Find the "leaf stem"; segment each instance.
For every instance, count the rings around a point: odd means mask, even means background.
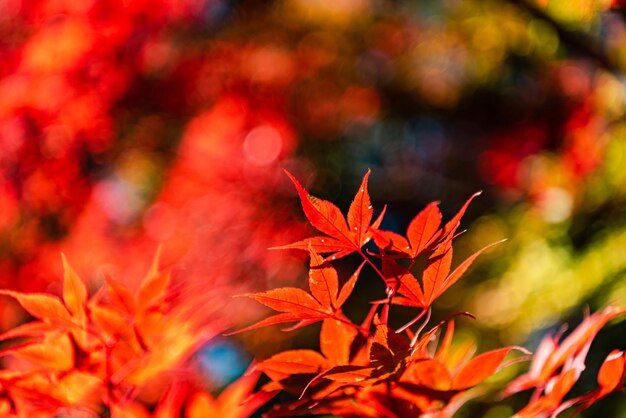
[[[427,315],[425,320],[424,322],[419,328],[416,332],[410,344],[410,347],[413,348],[417,343],[420,334],[424,329],[428,323],[430,319],[431,315],[431,310],[430,307],[427,311]]]

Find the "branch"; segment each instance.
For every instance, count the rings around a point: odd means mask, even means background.
[[[525,11],[534,17],[543,21],[553,28],[556,32],[560,40],[572,50],[587,56],[593,60],[601,67],[618,76],[623,75],[624,69],[619,66],[593,38],[585,34],[567,29],[561,24],[543,10],[526,0],[505,0]]]

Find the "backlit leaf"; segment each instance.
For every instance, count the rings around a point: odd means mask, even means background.
[[[288,350],[275,355],[263,361],[256,365],[255,369],[261,371],[268,373],[280,373],[289,375],[296,374],[318,374],[323,370],[328,368],[332,365],[326,358],[316,351],[310,350]]]
[[[349,227],[352,234],[354,234],[354,243],[359,248],[366,244],[369,239],[369,234],[368,230],[373,214],[373,210],[368,191],[368,179],[371,172],[369,169],[363,178],[362,183],[353,201],[350,206],[347,217]]]
[[[388,286],[391,286],[397,289],[399,293],[411,301],[411,306],[417,306],[421,307],[425,306],[425,299],[420,284],[410,271],[405,268],[392,259],[385,258],[382,265],[383,269],[382,271]]]
[[[46,294],[32,293],[27,294],[8,290],[0,290],[0,294],[12,297],[30,314],[34,317],[49,323],[58,323],[67,324],[71,323],[70,313],[58,297]]]
[[[442,216],[438,206],[438,202],[432,202],[425,207],[410,223],[407,230],[407,236],[411,249],[411,256],[414,258],[422,252],[432,240],[439,228]]]
[[[362,269],[366,262],[364,260],[360,265],[343,286],[337,299],[337,307],[341,307],[345,302],[351,294]]]
[[[460,225],[461,218],[462,218],[473,199],[482,194],[482,190],[473,194],[464,204],[455,216],[449,221],[445,225],[440,236],[441,239],[446,240],[449,236],[450,238],[453,236]]]
[[[137,299],[138,306],[143,309],[146,309],[152,306],[160,304],[165,295],[166,290],[169,284],[170,278],[168,273],[159,272],[160,248],[159,248],[154,257],[152,264],[148,273],[142,282],[138,292]]]
[[[318,237],[309,238],[287,245],[269,248],[274,250],[281,249],[295,249],[307,251],[311,248],[318,253],[324,254],[325,253],[347,251],[353,251],[355,246],[330,237]]]
[[[81,323],[84,322],[85,316],[85,305],[87,298],[87,290],[85,285],[77,274],[69,264],[65,256],[62,253],[62,259],[64,271],[63,290],[63,299],[67,308]]]
[[[349,363],[350,357],[350,351],[351,345],[357,333],[356,329],[346,324],[334,319],[325,319],[322,324],[320,335],[320,348],[325,357],[334,365],[345,365]]]
[[[284,170],[294,185],[299,195],[304,212],[311,225],[320,231],[338,239],[342,241],[347,241],[351,242],[352,235],[349,230],[343,215],[337,206],[330,202],[311,196],[300,184],[290,172]]]
[[[506,347],[481,354],[472,359],[457,372],[453,379],[453,389],[460,390],[472,387],[482,382],[494,374],[499,368],[506,355],[512,350],[517,349],[516,347]]]
[[[475,260],[479,256],[484,252],[498,244],[499,244],[507,240],[502,240],[488,245],[473,254],[456,267],[454,271],[447,276],[436,291],[434,298],[438,297],[459,280]]]
[[[337,307],[338,277],[336,270],[329,264],[311,248],[310,251],[310,265],[308,281],[311,293],[323,307]]]
[[[616,389],[621,384],[623,380],[625,368],[625,361],[624,352],[617,350],[613,350],[607,357],[603,363],[599,371],[597,380],[601,391],[604,393],[609,393]]]
[[[452,245],[450,239],[437,248],[429,258],[423,273],[423,285],[424,301],[426,306],[430,306],[437,296],[441,295],[440,290],[444,283],[450,270],[452,258]]]
[[[322,305],[308,293],[301,289],[297,288],[278,288],[264,292],[247,294],[241,295],[255,300],[277,311],[282,312],[318,313],[323,309]]]

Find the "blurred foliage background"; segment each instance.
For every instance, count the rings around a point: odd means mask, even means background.
[[[147,269],[158,243],[163,244],[163,265],[172,270],[181,296],[200,305],[204,294],[231,294],[304,282],[303,255],[266,251],[267,247],[290,242],[308,235],[297,200],[281,169],[293,171],[314,194],[347,207],[366,168],[372,168],[371,193],[377,208],[390,205],[383,227],[402,232],[418,210],[431,200],[441,200],[444,213],[452,214],[477,189],[486,191],[471,207],[464,224],[469,231],[458,239],[458,258],[502,237],[510,240],[484,256],[468,276],[441,300],[439,316],[466,309],[479,319],[462,325],[480,338],[483,349],[503,344],[535,345],[546,331],[580,319],[585,306],[595,310],[609,303],[626,305],[626,211],[626,88],[626,4],[618,0],[426,0],[403,2],[388,0],[240,0],[90,0],[0,0],[0,278],[0,286],[29,291],[58,291],[62,250],[95,290],[107,274],[133,284]],[[218,341],[201,352],[202,361],[217,386],[232,378],[232,370],[242,371],[251,356],[265,356],[293,344],[314,345],[313,333],[294,336],[270,329]],[[238,327],[264,314],[256,305],[224,299],[223,317]],[[624,327],[617,325],[592,348],[597,363],[612,347],[625,349]],[[0,326],[3,330],[25,320],[16,305],[2,300]],[[364,278],[354,303],[380,297],[380,289]],[[607,411],[626,411],[626,401],[610,398],[604,405]],[[486,416],[507,416],[507,405],[481,412]]]

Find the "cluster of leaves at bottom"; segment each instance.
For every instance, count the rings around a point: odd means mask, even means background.
[[[0,352],[4,365],[0,372],[0,416],[10,418],[83,417],[146,418],[150,417],[167,418],[175,417],[198,418],[217,416],[236,418],[247,417],[272,396],[261,394],[253,399],[248,396],[257,382],[260,372],[250,373],[231,385],[218,398],[214,398],[191,372],[190,356],[205,342],[221,332],[224,326],[216,321],[205,322],[202,310],[185,300],[177,299],[171,290],[169,274],[158,270],[158,254],[136,293],[110,278],[91,298],[84,283],[63,258],[65,272],[61,299],[52,294],[0,291],[4,295],[15,299],[35,320],[13,328],[0,335],[0,340],[9,346]]]
[[[455,324],[451,318],[429,327],[431,308],[434,301],[459,279],[481,253],[496,244],[487,246],[460,263],[452,270],[452,244],[467,206],[477,194],[471,197],[454,217],[444,224],[436,201],[428,205],[410,222],[405,236],[379,229],[385,209],[373,222],[373,210],[367,189],[369,172],[365,176],[345,218],[334,204],[312,196],[288,173],[298,192],[305,214],[313,227],[325,234],[278,248],[304,250],[310,253],[309,292],[298,288],[281,288],[245,295],[279,312],[238,332],[274,324],[294,322],[293,329],[321,321],[320,352],[304,349],[281,352],[257,364],[254,369],[264,372],[270,379],[258,392],[269,396],[285,391],[297,396],[297,400],[276,406],[268,413],[268,417],[325,414],[349,417],[450,417],[466,402],[484,392],[478,385],[507,365],[528,359],[531,353],[521,347],[505,347],[474,356],[475,346],[472,342],[459,345],[453,343]],[[585,319],[581,325],[559,344],[561,334],[546,336],[533,357],[529,371],[509,384],[503,395],[507,395],[534,388],[534,392],[528,404],[515,416],[536,418],[556,416],[564,410],[576,407],[575,413],[621,387],[624,379],[625,352],[615,350],[607,358],[599,372],[597,390],[582,396],[564,399],[584,368],[584,362],[591,343],[598,331],[610,320],[626,313],[626,309],[608,307]],[[369,313],[361,323],[356,323],[344,315],[341,308],[351,294],[362,269],[367,263],[386,284],[386,299],[373,302]],[[330,262],[352,253],[358,253],[364,261],[340,289],[338,274]],[[415,319],[396,330],[388,326],[390,309],[394,304],[415,308]],[[416,258],[425,253],[428,259],[419,279],[413,274]],[[364,251],[363,246],[373,239],[378,252]],[[505,359],[511,351],[523,352],[525,356],[510,360]]]

